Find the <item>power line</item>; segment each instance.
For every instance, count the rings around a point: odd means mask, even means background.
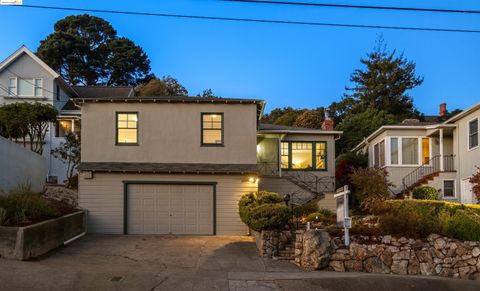
[[[36,86],[37,88],[40,86],[38,86],[33,83],[27,80],[33,78],[25,78],[19,75],[7,68],[5,69],[14,75],[18,78],[33,86],[35,90]],[[47,89],[44,88],[43,79],[42,81],[42,86],[40,87],[42,90],[47,92],[53,94],[52,97],[57,99],[60,97],[59,93],[56,93]]]
[[[360,5],[338,4],[323,3],[303,2],[280,1],[260,0],[220,0],[218,1],[231,2],[242,2],[260,4],[270,4],[285,5],[308,6],[325,7],[340,8],[363,9],[386,10],[409,11],[423,12],[446,13],[452,13],[475,14],[480,14],[480,10],[466,10],[448,9],[426,8],[403,7],[383,6]]]
[[[160,13],[140,12],[93,9],[79,8],[65,7],[47,6],[35,5],[23,5],[21,6],[9,6],[12,7],[18,7],[40,9],[60,10],[67,11],[102,13],[117,14],[130,15],[149,16],[173,18],[192,19],[238,22],[263,23],[293,25],[302,25],[311,26],[355,28],[376,29],[402,30],[419,31],[441,32],[460,33],[480,33],[480,30],[468,29],[431,28],[425,27],[412,27],[394,26],[372,25],[353,24],[343,23],[329,23],[317,22],[295,21],[278,20],[268,19],[240,18],[193,15],[173,14]]]

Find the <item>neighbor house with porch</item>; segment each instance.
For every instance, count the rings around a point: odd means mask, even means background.
[[[469,180],[476,170],[476,166],[480,166],[479,134],[480,102],[445,121],[437,121],[444,119],[447,112],[445,103],[440,105],[440,113],[437,118],[429,117],[430,121],[421,121],[414,119],[408,119],[399,124],[383,126],[367,137],[358,145],[353,150],[368,154],[369,166],[384,169],[388,172],[390,181],[394,184],[392,192],[396,194],[409,194],[416,186],[427,185],[439,190],[440,199],[464,203],[475,203],[476,199],[472,192],[472,187]]]

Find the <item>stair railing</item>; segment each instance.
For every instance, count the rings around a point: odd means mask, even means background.
[[[285,171],[283,176],[298,186],[316,195],[317,196],[322,194],[325,192],[334,191],[335,187],[335,177],[320,177],[308,171]]]
[[[435,173],[440,172],[440,162],[441,156],[437,155],[430,159],[427,163],[423,164],[411,172],[402,179],[403,190],[404,192],[414,185],[419,182],[426,177]]]

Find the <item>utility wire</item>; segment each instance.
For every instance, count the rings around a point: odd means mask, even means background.
[[[466,10],[448,9],[426,8],[402,7],[384,6],[362,5],[336,4],[325,3],[303,2],[280,1],[260,0],[218,0],[225,2],[240,2],[260,4],[266,4],[289,5],[304,6],[325,7],[340,8],[363,9],[386,10],[408,11],[423,12],[446,13],[452,13],[475,14],[480,14],[480,10]]]
[[[11,70],[7,68],[6,69],[6,70],[14,75],[19,79],[20,79],[33,86],[34,88],[37,87],[39,87],[35,85],[35,84],[27,80],[33,78],[25,78],[19,75]],[[58,99],[60,97],[59,94],[44,88],[43,79],[42,80],[42,87],[40,87],[42,90],[52,94],[54,94],[51,96]],[[35,79],[34,77],[33,79]],[[18,84],[16,85],[18,86]],[[18,91],[18,87],[17,88]]]
[[[110,10],[92,9],[81,8],[63,7],[52,6],[30,5],[23,5],[21,6],[9,6],[12,7],[17,7],[54,10],[101,13],[145,16],[166,17],[173,18],[192,19],[211,20],[222,21],[239,22],[262,23],[293,25],[300,25],[313,26],[354,28],[377,29],[402,30],[439,32],[462,33],[480,33],[480,30],[470,29],[459,29],[439,28],[417,27],[390,26],[376,25],[349,24],[345,23],[329,23],[317,22],[295,21],[264,19],[244,18],[224,17],[208,16],[194,15],[172,14],[160,13],[138,12]]]

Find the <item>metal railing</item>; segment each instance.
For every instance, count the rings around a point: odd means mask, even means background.
[[[329,192],[334,191],[335,187],[335,177],[320,177],[308,171],[284,171],[281,175],[298,186],[304,189],[317,195],[321,195],[325,192]]]
[[[279,166],[278,162],[258,161],[257,164],[257,170],[259,175],[262,176],[279,176]]]
[[[441,156],[437,155],[432,158],[426,163],[420,166],[411,172],[406,176],[402,180],[403,190],[404,192],[408,190],[429,176],[441,172],[445,172],[454,171],[455,167],[454,166],[454,155],[443,156],[443,170],[441,168]]]

